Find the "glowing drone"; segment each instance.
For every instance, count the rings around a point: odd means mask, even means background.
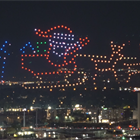
[[[4,82],[3,77],[4,79],[4,71],[7,57],[11,54],[7,52],[7,47],[12,45],[7,43],[9,42],[5,41],[5,42],[0,49],[0,60],[2,60],[1,63],[2,61],[2,66],[1,77],[0,75],[1,78],[1,82]]]
[[[88,44],[86,43],[90,41],[88,39],[86,36],[85,39],[81,39],[80,37],[78,41],[75,40],[74,35],[73,33],[72,35],[72,30],[66,26],[61,25],[61,26],[54,27],[49,29],[50,30],[44,31],[39,30],[41,29],[35,29],[36,35],[40,36],[38,37],[48,38],[49,42],[49,46],[50,46],[47,51],[45,50],[44,49],[45,54],[41,54],[39,53],[39,49],[36,52],[35,49],[30,43],[30,42],[20,49],[21,52],[22,50],[22,54],[21,57],[22,57],[21,61],[22,69],[24,69],[30,72],[35,76],[51,74],[67,73],[74,73],[77,67],[75,60],[76,55],[76,51],[77,51],[86,45]],[[45,57],[48,62],[55,67],[64,68],[62,67],[66,66],[71,63],[72,64],[74,64],[74,66],[73,70],[69,71],[47,71],[43,73],[44,72],[39,72],[35,73],[34,70],[28,69],[30,68],[25,67],[24,62],[24,58],[26,57]],[[59,57],[63,57],[63,63],[61,64],[54,63],[50,58],[50,53],[52,50],[52,53]],[[62,33],[54,32],[55,29],[64,29],[69,33]],[[29,46],[32,50],[32,54],[28,54],[24,52],[27,52],[25,51],[27,46]],[[67,60],[67,56],[70,56],[68,55],[72,55],[74,56],[70,59],[72,60]],[[37,48],[39,48],[40,47],[38,45]],[[36,43],[39,44],[39,42]],[[46,42],[43,43],[46,44]],[[42,43],[41,41],[40,43]]]

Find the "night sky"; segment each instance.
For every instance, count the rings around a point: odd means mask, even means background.
[[[24,75],[24,71],[21,70],[20,61],[20,56],[21,52],[18,50],[22,47],[29,41],[33,43],[37,41],[37,37],[34,31],[35,28],[39,28],[43,30],[46,30],[58,25],[65,25],[71,28],[74,34],[83,37],[88,36],[91,42],[84,49],[85,52],[89,54],[110,54],[110,41],[112,40],[120,44],[125,43],[129,40],[135,43],[131,47],[127,48],[125,53],[126,55],[139,56],[140,52],[139,46],[140,40],[140,2],[100,2],[92,1],[88,2],[84,1],[70,2],[54,2],[56,1],[49,2],[45,1],[39,2],[10,2],[0,2],[0,45],[2,45],[6,39],[13,45],[9,48],[12,53],[9,60],[7,59],[5,74],[6,79],[13,76],[20,77],[18,76]]]

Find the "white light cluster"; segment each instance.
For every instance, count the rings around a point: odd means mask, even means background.
[[[72,34],[55,33],[54,32],[52,39],[49,39],[50,45],[50,47],[51,45],[53,49],[53,53],[59,56],[60,57],[67,54],[69,51],[75,49],[76,45],[77,47],[78,45],[79,49],[82,49],[81,44],[79,44],[79,41],[75,42],[74,41],[74,35]],[[64,49],[64,51],[59,53],[59,52],[56,51],[56,49],[59,49],[62,48]],[[70,41],[69,43],[67,42]]]

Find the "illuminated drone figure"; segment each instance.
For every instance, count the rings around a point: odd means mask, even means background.
[[[45,31],[41,31],[40,29],[35,29],[36,34],[40,37],[47,38],[48,38],[50,48],[49,46],[48,50],[44,50],[45,53],[43,54],[39,54],[39,46],[37,46],[37,50],[36,52],[35,49],[30,43],[30,42],[20,49],[22,52],[21,58],[22,57],[21,61],[22,69],[24,69],[31,72],[35,76],[47,75],[65,73],[71,73],[73,74],[75,70],[76,72],[77,66],[75,61],[76,55],[76,51],[80,49],[86,45],[89,41],[87,37],[85,37],[85,39],[78,38],[80,39],[77,41],[75,40],[74,35],[73,33],[72,35],[72,30],[66,26],[61,25],[61,26],[54,27],[49,30]],[[75,65],[74,66],[72,70],[63,70],[40,72],[35,73],[34,71],[24,66],[24,57],[45,57],[46,59],[52,66],[60,68],[64,68],[68,65],[71,64]],[[50,54],[55,54],[59,58],[63,58],[63,63],[60,64],[53,62],[51,58],[50,59]],[[25,50],[27,46],[31,46],[30,47],[32,50],[32,54],[27,54],[26,55]],[[55,29],[64,29],[64,33],[60,32],[54,32]],[[42,42],[37,42],[37,45],[40,44],[42,44]],[[46,42],[43,43],[46,44]],[[72,56],[74,57],[69,57]]]
[[[8,55],[9,55],[11,54],[7,52],[7,47],[12,45],[7,43],[9,42],[5,41],[5,45],[4,43],[0,49],[0,59],[2,63],[2,67],[1,65],[2,69],[1,74],[0,79],[1,77],[1,82],[4,82],[3,77],[4,79],[4,72],[6,61]]]
[[[77,56],[82,57],[89,57],[93,63],[95,71],[93,78],[93,80],[95,87],[94,89],[96,90],[97,88],[98,87],[96,81],[97,83],[96,77],[99,77],[98,73],[100,73],[100,78],[102,74],[104,78],[101,80],[101,81],[104,85],[103,81],[109,83],[110,83],[110,79],[109,77],[113,75],[111,74],[115,75],[111,78],[112,80],[114,76],[114,81],[119,84],[125,83],[129,83],[132,75],[134,75],[140,73],[140,71],[137,70],[140,63],[138,63],[138,61],[136,57],[128,57],[124,56],[121,52],[123,49],[125,45],[126,44],[122,44],[122,46],[118,46],[114,44],[113,45],[113,41],[111,41],[111,45],[112,53],[109,57],[101,55],[93,55],[81,54],[77,54]],[[106,89],[106,87],[103,87],[103,89]],[[106,78],[104,76],[106,76],[107,79],[104,79]],[[132,60],[134,62],[131,62]],[[107,83],[106,85],[108,85]],[[131,58],[131,61],[130,60]],[[136,70],[133,70],[134,69]],[[101,84],[100,85],[101,87]]]
[[[24,69],[30,72],[35,76],[42,79],[41,75],[63,74],[61,73],[67,74],[69,74],[64,77],[67,77],[63,80],[68,83],[61,85],[59,83],[59,85],[43,86],[40,85],[35,87],[32,87],[32,89],[43,88],[48,88],[50,89],[58,87],[64,87],[80,85],[87,80],[88,80],[86,72],[83,71],[81,72],[77,70],[77,65],[75,59],[77,56],[82,57],[89,57],[93,63],[94,67],[93,74],[91,77],[93,81],[94,89],[97,90],[98,85],[97,87],[96,80],[97,82],[98,73],[101,73],[104,78],[104,74],[108,79],[105,80],[109,83],[110,83],[110,77],[113,73],[113,78],[116,83],[124,82],[128,83],[130,80],[131,76],[140,73],[140,71],[132,71],[132,66],[135,67],[139,65],[140,65],[137,61],[135,63],[131,63],[127,61],[130,58],[124,56],[121,51],[122,51],[125,45],[126,44],[122,44],[122,46],[118,46],[114,44],[113,45],[113,41],[111,41],[111,45],[112,53],[110,57],[99,55],[98,55],[76,54],[77,51],[86,45],[89,41],[87,37],[83,39],[79,38],[78,41],[75,38],[74,34],[72,34],[72,30],[66,26],[60,25],[62,26],[53,27],[46,31],[42,31],[39,29],[35,29],[35,33],[40,37],[45,38],[47,38],[49,42],[49,48],[44,50],[44,53],[40,54],[39,45],[40,44],[48,44],[45,42],[37,42],[37,50],[28,42],[24,47],[20,49],[22,51],[21,60],[22,69]],[[57,68],[60,68],[55,71],[35,72],[29,68],[24,65],[24,58],[26,57],[43,57],[53,66]],[[76,83],[69,83],[68,78],[72,73],[73,75],[76,70],[78,73],[83,75],[83,78],[78,77],[78,82]],[[30,54],[25,53],[25,48],[29,46],[33,52]],[[125,73],[126,77],[125,78],[121,76],[119,76],[120,74],[119,70],[123,71],[123,76]],[[138,59],[135,57],[131,57],[131,59]],[[59,60],[63,60],[62,63],[57,61]],[[67,68],[71,65],[72,65],[72,70],[71,68]],[[60,32],[57,32],[59,28]],[[102,88],[106,90],[106,87]],[[54,53],[55,55],[57,57],[54,57]],[[62,33],[62,29],[64,30]],[[55,58],[55,60],[53,59],[51,58]],[[120,79],[123,78],[123,80]]]
[[[69,64],[69,63],[73,63],[74,65],[74,71],[76,70],[77,66],[75,63],[74,59],[76,56],[75,54],[77,50],[82,49],[89,41],[87,37],[84,39],[79,38],[79,41],[75,41],[74,34],[72,34],[72,30],[66,26],[61,25],[50,29],[51,30],[43,31],[39,30],[41,29],[35,29],[37,35],[45,38],[49,38],[50,46],[50,47],[47,52],[46,58],[51,65],[54,65],[56,67],[63,67]],[[51,51],[59,57],[63,57],[64,61],[64,63],[62,64],[57,64],[52,62],[49,57],[50,57],[50,51]],[[58,29],[60,28],[64,29],[70,33],[66,34],[68,33],[59,33],[53,32],[53,30]],[[70,55],[74,55],[70,61],[67,60],[67,56],[69,56]],[[69,72],[67,73],[73,73],[73,71]],[[57,72],[58,75],[60,73],[58,72]],[[60,72],[61,74],[62,72],[62,71]],[[66,71],[63,72],[66,73]],[[51,71],[50,73],[52,74]]]

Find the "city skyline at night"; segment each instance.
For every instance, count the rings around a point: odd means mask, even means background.
[[[78,1],[16,1],[1,1],[0,4],[0,139],[11,139],[15,138],[24,139],[66,139],[127,139],[140,138],[140,17],[140,2],[132,1]]]
[[[92,4],[89,2],[67,2],[69,3],[62,2],[53,4],[52,2],[35,2],[11,3],[11,5],[7,2],[1,2],[0,9],[1,14],[0,16],[1,22],[0,27],[0,45],[2,46],[5,40],[11,43],[11,46],[6,50],[11,53],[6,59],[6,63],[3,71],[3,60],[0,58],[0,72],[2,72],[5,83],[1,83],[1,93],[4,93],[5,88],[7,88],[7,96],[11,95],[11,103],[13,97],[15,98],[22,96],[32,96],[32,92],[36,94],[34,96],[42,95],[39,92],[46,93],[45,97],[52,94],[57,98],[57,94],[65,96],[69,94],[71,102],[76,94],[81,98],[80,94],[88,96],[92,96],[91,101],[96,93],[102,94],[103,98],[109,93],[114,92],[120,96],[120,100],[124,99],[120,94],[126,93],[131,94],[133,102],[132,104],[135,104],[135,95],[132,90],[136,87],[139,87],[140,40],[139,25],[140,23],[139,18],[139,5],[132,2],[125,3],[125,2],[120,3],[120,2],[113,3],[109,2],[93,2]],[[0,57],[4,55],[3,51],[0,51]],[[113,95],[106,98],[113,99]],[[1,94],[2,98],[8,99]],[[21,88],[19,92],[17,88]],[[84,100],[89,101],[90,98]],[[32,97],[32,100],[37,97]],[[123,104],[123,101],[119,103]],[[126,99],[131,100],[126,97]]]

